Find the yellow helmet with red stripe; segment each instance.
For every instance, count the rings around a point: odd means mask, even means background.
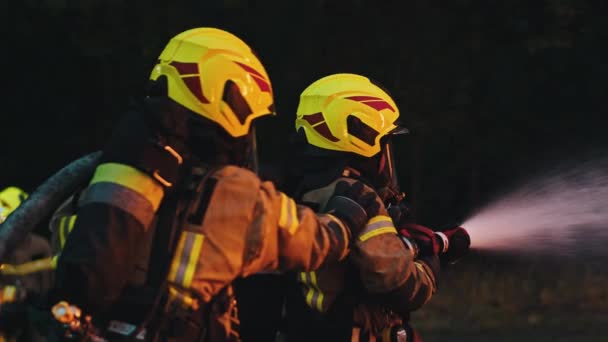
[[[1,191],[0,192],[0,222],[1,222],[20,205],[24,201],[27,199],[28,195],[26,192],[19,188],[15,187],[8,187]]]
[[[398,108],[392,98],[383,90],[371,82],[368,78],[354,74],[334,74],[323,78],[313,83],[301,93],[295,125],[297,130],[303,129],[308,143],[323,149],[350,152],[366,157],[370,157],[380,152],[381,148],[380,140],[385,136],[395,131],[398,127],[395,123],[399,116]]]
[[[222,30],[213,28],[196,28],[181,33],[171,39],[161,54],[150,76],[151,80],[156,81],[162,76],[166,76],[169,98],[207,119],[219,124],[234,138],[248,134],[253,119],[266,115],[273,114],[273,94],[270,81],[265,69],[250,47],[240,39],[232,34]]]

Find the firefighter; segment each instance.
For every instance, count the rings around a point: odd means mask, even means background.
[[[368,198],[347,186],[333,197],[326,214],[316,214],[257,177],[254,120],[273,113],[273,95],[270,80],[263,66],[248,45],[230,33],[215,28],[197,28],[183,32],[172,38],[161,54],[151,73],[147,95],[140,106],[127,115],[116,128],[87,187],[71,199],[72,211],[58,221],[66,234],[56,271],[56,288],[52,296],[53,313],[58,322],[58,336],[116,339],[121,338],[181,341],[213,341],[238,340],[236,308],[231,283],[237,278],[262,271],[283,270],[313,270],[328,262],[335,262],[345,257],[352,240],[364,229],[368,219],[385,212],[379,198]]]
[[[17,208],[21,203],[27,199],[28,194],[20,188],[11,186],[4,189],[0,192],[0,223],[4,222],[7,216]]]
[[[38,332],[28,319],[27,312],[28,302],[35,300],[48,291],[52,282],[52,277],[50,257],[51,251],[48,241],[42,237],[35,234],[28,234],[15,250],[0,265],[0,342],[4,339],[11,341],[18,337],[33,341],[41,339]],[[0,221],[3,221],[23,203],[28,197],[28,193],[17,187],[8,187],[0,192]]]
[[[405,321],[409,312],[423,306],[436,290],[441,242],[431,230],[423,226],[411,224],[398,233],[391,225],[391,217],[377,218],[368,225],[380,228],[360,235],[347,261],[326,265],[317,271],[299,273],[298,286],[288,293],[287,334],[289,341],[316,338],[335,341],[346,341],[351,339],[352,326],[356,326],[357,341],[367,338],[397,338],[397,334],[409,334],[408,341],[414,341],[417,335]],[[296,121],[296,160],[288,172],[289,184],[297,184],[290,192],[302,203],[323,211],[335,188],[346,182],[350,183],[361,181],[380,193],[384,202],[396,207],[403,197],[398,185],[391,137],[408,132],[397,123],[399,111],[391,97],[382,89],[363,76],[351,74],[335,74],[321,79],[310,85],[301,95]],[[419,250],[415,255],[412,240],[416,242]]]

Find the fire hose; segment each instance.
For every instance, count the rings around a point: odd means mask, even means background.
[[[67,198],[83,184],[90,179],[100,159],[101,152],[95,152],[80,158],[72,162],[60,170],[49,178],[32,193],[30,197],[13,212],[12,212],[0,226],[0,262],[13,252],[14,250],[33,229],[56,209]]]

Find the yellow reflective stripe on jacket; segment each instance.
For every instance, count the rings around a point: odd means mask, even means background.
[[[39,259],[24,263],[16,265],[7,264],[3,264],[0,268],[0,274],[6,276],[23,276],[43,271],[52,270],[55,266],[51,257]]]
[[[204,235],[197,233],[187,231],[183,231],[180,236],[175,256],[174,256],[168,278],[168,280],[185,288],[189,288],[191,284],[201,250],[204,239]]]
[[[426,279],[425,283],[429,284],[433,284],[435,287],[435,283],[434,278],[430,277],[429,270],[425,268],[426,267],[419,262],[415,262],[416,267],[423,277],[427,278]],[[428,301],[431,297],[434,291],[429,291],[429,292],[424,301],[424,302]]]
[[[16,293],[16,288],[15,286],[9,285],[10,286],[5,286],[3,287],[1,292],[0,293],[0,304],[5,303],[10,303],[15,301]]]
[[[332,214],[324,213],[323,215],[327,216],[328,217],[336,224],[337,224],[341,231],[341,236],[343,237],[344,241],[344,248],[339,258],[340,262],[342,260],[348,255],[349,251],[349,247],[351,238],[351,234],[350,230],[346,227],[342,221],[333,215]]]
[[[60,247],[62,250],[64,246],[66,241],[69,234],[73,229],[76,219],[77,215],[71,215],[67,216],[61,217],[59,225],[59,233]]]
[[[179,290],[172,286],[169,286],[169,302],[177,302],[184,308],[194,310],[198,310],[199,306],[199,302],[198,299],[194,298],[180,290]]]
[[[299,225],[299,223],[297,211],[297,207],[294,200],[282,193],[280,193],[281,202],[281,206],[279,220],[279,226],[284,229],[285,229],[292,235],[294,234]]]
[[[366,226],[360,235],[359,238],[360,241],[365,241],[375,236],[389,233],[398,234],[395,228],[391,218],[388,216],[382,215],[378,215],[369,220]]]
[[[116,163],[106,163],[98,166],[92,179],[90,185],[103,182],[115,183],[128,188],[136,192],[148,200],[151,204],[154,211],[157,210],[163,197],[164,193],[163,187],[152,178],[144,173],[130,166]]]
[[[323,304],[324,298],[324,293],[320,289],[318,285],[316,273],[314,272],[300,272],[300,281],[306,285],[308,289],[306,293],[306,302],[310,308],[316,309],[320,312],[324,312]]]

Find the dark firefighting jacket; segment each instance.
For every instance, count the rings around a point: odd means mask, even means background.
[[[342,222],[331,215],[316,214],[309,208],[297,205],[293,200],[275,189],[271,182],[263,182],[250,170],[226,165],[210,174],[204,188],[194,192],[198,196],[193,199],[194,212],[181,222],[174,255],[168,265],[167,282],[171,297],[181,301],[186,306],[195,307],[208,302],[235,279],[262,271],[283,270],[315,270],[325,263],[341,261],[348,253],[349,234]],[[157,214],[165,196],[165,188],[151,176],[126,164],[106,161],[99,165],[89,185],[76,200],[77,214],[58,215],[54,216],[56,241],[61,245],[65,244],[58,261],[56,297],[82,307],[84,311],[92,314],[104,312],[118,300],[125,289],[142,283],[147,274],[161,271],[147,267],[154,231],[159,231]]]
[[[299,273],[298,280],[302,288],[304,299],[309,307],[319,312],[328,312],[338,297],[344,293],[346,287],[354,287],[353,279],[349,279],[348,267],[355,268],[364,291],[351,304],[355,311],[354,324],[366,329],[378,330],[389,326],[396,317],[389,315],[377,315],[386,304],[377,300],[368,301],[368,297],[400,291],[401,295],[395,297],[400,301],[390,303],[395,311],[405,313],[419,308],[428,301],[436,290],[436,281],[435,277],[438,261],[424,262],[414,259],[414,255],[398,235],[391,219],[381,203],[381,210],[378,216],[371,219],[361,234],[353,239],[352,249],[347,260],[324,265],[320,270]],[[321,212],[333,193],[336,184],[340,181],[355,182],[353,178],[341,177],[325,187],[307,192],[299,199],[305,203],[315,203]],[[366,187],[366,191],[374,191],[370,188]]]

